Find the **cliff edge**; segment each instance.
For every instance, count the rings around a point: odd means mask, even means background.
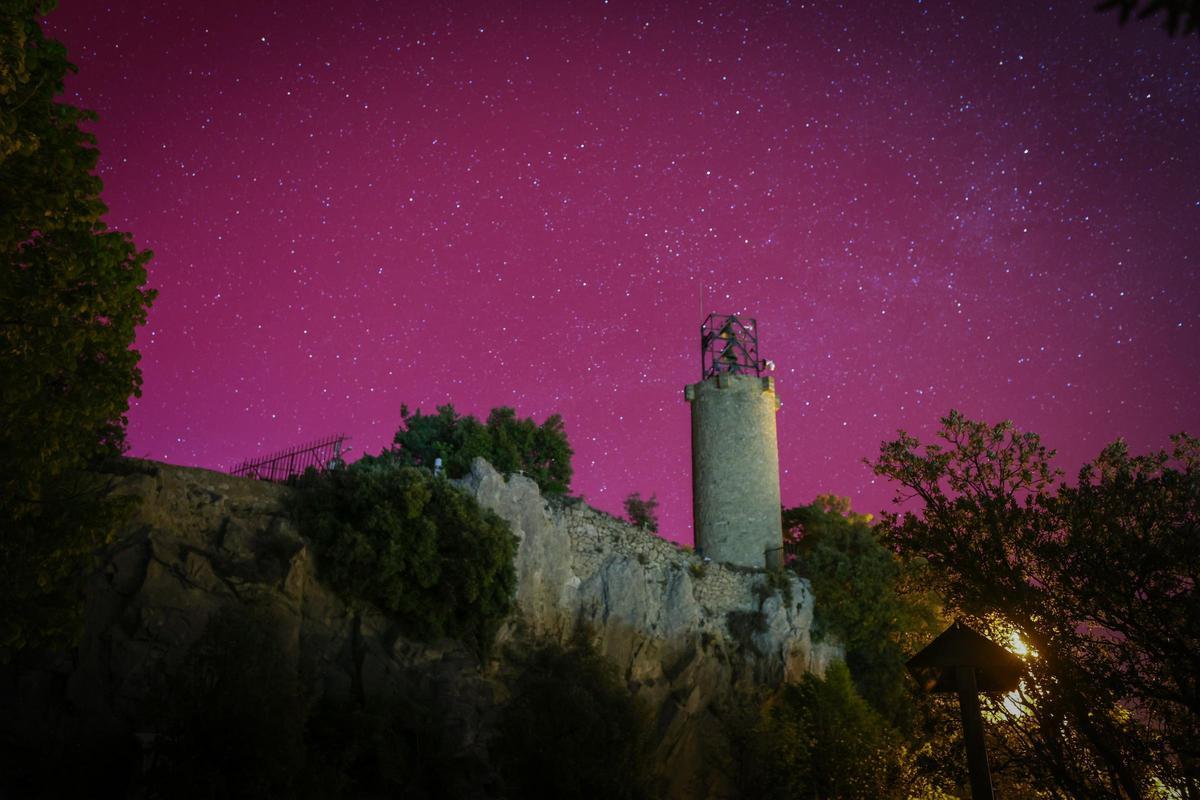
[[[837,650],[811,640],[812,596],[804,580],[700,561],[694,554],[575,500],[544,499],[532,479],[501,475],[481,459],[458,485],[509,522],[519,539],[517,613],[499,635],[492,660],[485,664],[458,642],[417,643],[401,637],[396,625],[377,610],[344,601],[317,579],[310,548],[289,521],[289,487],[204,470],[129,459],[118,490],[143,499],[135,518],[103,557],[87,584],[85,634],[77,652],[48,663],[5,670],[0,676],[1,735],[47,737],[69,730],[85,736],[145,732],[147,700],[163,677],[175,671],[217,611],[238,604],[270,609],[283,628],[282,640],[310,698],[356,699],[368,704],[411,695],[416,685],[442,716],[450,747],[486,758],[487,737],[505,690],[499,679],[505,646],[524,632],[564,642],[583,630],[653,714],[658,772],[669,797],[720,796],[724,784],[712,748],[721,746],[721,714],[739,691],[793,679],[808,671],[822,672]]]

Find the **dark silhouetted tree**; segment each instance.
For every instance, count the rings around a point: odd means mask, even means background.
[[[129,396],[140,394],[139,354],[131,346],[155,293],[144,289],[149,251],[138,251],[128,234],[106,230],[94,138],[79,127],[93,114],[57,101],[66,74],[73,70],[62,44],[44,37],[37,18],[54,4],[32,0],[5,0],[0,8],[0,387],[0,609],[0,660],[25,646],[68,643],[79,626],[78,580],[96,546],[103,543],[121,517],[121,504],[103,501],[106,484],[88,471],[96,462],[122,452]]]
[[[1036,434],[1020,432],[1009,421],[990,426],[953,412],[943,419],[938,443],[925,446],[905,433],[883,445],[874,471],[899,483],[898,501],[919,501],[920,510],[885,516],[882,526],[888,541],[903,554],[927,559],[930,579],[953,611],[969,617],[1002,643],[1014,632],[1031,649],[1020,711],[994,702],[996,763],[1003,769],[1025,771],[1029,783],[1057,796],[1142,798],[1163,790],[1181,798],[1200,797],[1200,593],[1200,441],[1181,434],[1170,451],[1132,457],[1119,441],[1081,470],[1075,486],[1060,484],[1049,452]]]
[[[1133,16],[1142,19],[1154,17],[1160,13],[1164,14],[1163,27],[1171,36],[1180,33],[1187,35],[1195,32],[1200,33],[1200,0],[1103,0],[1095,8],[1102,12],[1118,10],[1122,26]]]
[[[617,671],[580,637],[569,648],[549,643],[512,655],[517,671],[510,681],[512,697],[502,710],[492,752],[510,797],[552,797],[565,799],[608,798],[629,800],[652,797],[649,759],[650,735],[646,714],[618,676]]]
[[[792,798],[912,798],[919,780],[914,774],[911,758],[899,735],[858,695],[844,663],[833,662],[822,678],[808,673],[796,684],[786,684],[768,696],[734,735],[738,779],[742,797],[784,800]]]
[[[811,505],[783,509],[785,539],[795,543],[796,558],[789,566],[810,581],[815,598],[814,611],[819,630],[831,635],[845,647],[846,661],[860,693],[892,725],[912,734],[918,712],[914,695],[916,687],[908,678],[903,665],[907,657],[940,630],[939,602],[927,589],[920,565],[903,563],[880,539],[870,516],[854,513],[847,498],[821,494]]]

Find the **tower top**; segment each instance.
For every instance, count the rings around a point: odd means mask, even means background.
[[[768,362],[760,360],[758,352],[758,337],[756,320],[735,315],[721,315],[713,313],[708,316],[701,327],[702,380],[722,374],[739,374],[759,376],[769,367]]]

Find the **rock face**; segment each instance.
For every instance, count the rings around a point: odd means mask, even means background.
[[[307,692],[315,696],[385,702],[418,686],[444,716],[451,747],[481,755],[503,690],[496,676],[498,663],[482,664],[458,642],[422,644],[405,640],[383,614],[346,603],[317,580],[310,551],[290,522],[286,508],[289,488],[197,469],[131,460],[120,490],[143,498],[131,528],[111,547],[87,588],[86,633],[74,661],[3,673],[0,700],[3,734],[74,727],[113,732],[143,730],[147,699],[162,676],[175,670],[217,610],[242,603],[272,610]],[[710,747],[719,745],[721,708],[737,691],[757,685],[772,685],[824,667],[837,651],[811,642],[812,597],[806,583],[791,576],[787,587],[770,588],[767,573],[702,562],[692,554],[581,503],[543,500],[533,481],[516,475],[506,479],[479,459],[460,486],[510,522],[519,539],[517,601],[522,626],[540,636],[564,641],[583,629],[655,714],[659,769],[669,797],[702,797],[722,794]],[[515,622],[501,632],[498,653],[519,628]]]
[[[484,505],[508,520],[521,541],[517,561],[519,610],[536,633],[566,641],[581,624],[593,635],[597,649],[620,668],[636,694],[654,710],[659,737],[657,757],[672,797],[704,797],[723,786],[719,776],[711,773],[714,752],[721,744],[720,707],[737,691],[799,678],[806,671],[822,672],[837,650],[811,641],[813,601],[807,582],[787,574],[788,587],[772,590],[766,572],[706,562],[668,542],[581,503],[543,501],[533,481],[516,475],[506,479],[480,459],[462,484]]]

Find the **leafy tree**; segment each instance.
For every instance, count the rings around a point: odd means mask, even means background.
[[[294,513],[299,529],[314,542],[320,574],[342,593],[371,602],[395,616],[409,635],[424,639],[449,636],[471,639],[485,650],[498,624],[512,608],[516,585],[514,559],[518,543],[506,522],[445,480],[420,469],[402,465],[387,457],[366,457],[346,468],[321,473],[311,470],[301,477]]]
[[[512,696],[502,711],[492,751],[510,797],[611,798],[615,800],[652,797],[649,754],[650,730],[645,713],[611,666],[581,636],[567,648],[554,644],[542,644],[526,652],[512,654],[518,670],[510,681]]]
[[[906,732],[911,732],[918,712],[913,694],[915,687],[905,674],[906,656],[933,637],[940,627],[937,599],[925,589],[921,566],[903,562],[883,544],[871,522],[873,517],[852,512],[848,498],[821,494],[812,504],[783,510],[785,540],[793,543],[797,556],[790,567],[810,581],[815,598],[814,612],[819,629],[833,633],[845,648],[847,665],[860,692],[886,720]]]
[[[1181,31],[1185,35],[1200,31],[1200,0],[1101,0],[1095,8],[1099,11],[1118,10],[1122,26],[1135,14],[1139,20],[1155,16],[1161,12],[1165,13],[1163,28],[1172,36]]]
[[[140,394],[139,354],[131,346],[155,293],[143,288],[150,252],[137,250],[128,234],[106,230],[94,138],[79,127],[94,115],[56,100],[70,66],[64,46],[43,36],[37,18],[54,4],[35,0],[5,0],[0,7],[0,231],[0,475],[0,609],[0,661],[22,647],[68,642],[79,626],[78,577],[95,547],[104,542],[122,516],[122,505],[104,500],[106,484],[86,471],[99,461],[123,451],[128,398]]]
[[[1015,632],[1037,657],[1028,658],[1020,711],[994,703],[996,763],[1003,769],[1025,772],[1028,782],[1054,796],[1142,798],[1165,790],[1185,799],[1200,796],[1200,659],[1200,603],[1196,583],[1200,560],[1200,442],[1183,434],[1174,438],[1173,451],[1133,457],[1119,441],[1080,471],[1076,485],[1057,485],[1050,452],[1036,434],[1020,432],[1009,421],[991,426],[952,412],[943,419],[938,443],[925,446],[906,433],[883,445],[874,471],[899,483],[898,501],[919,500],[918,512],[884,515],[887,539],[904,553],[928,559],[931,579],[953,609],[968,616],[1002,642]]]
[[[913,782],[910,759],[898,734],[858,695],[845,664],[833,662],[823,678],[807,673],[798,684],[784,684],[761,704],[748,726],[735,736],[742,796],[771,800],[797,797],[814,798],[906,798],[912,796]]]
[[[566,436],[561,415],[551,415],[539,426],[530,418],[519,419],[512,408],[502,407],[491,410],[485,425],[471,415],[459,416],[451,404],[439,406],[434,415],[423,415],[419,409],[411,414],[405,405],[401,406],[402,428],[395,434],[393,455],[403,463],[433,469],[436,459],[441,458],[447,474],[452,478],[460,478],[467,474],[474,458],[482,457],[503,473],[523,473],[537,482],[542,491],[549,494],[564,494],[569,490],[572,473],[571,460],[573,453]]]
[[[648,499],[643,499],[639,492],[633,492],[624,500],[624,507],[629,520],[633,524],[650,532],[657,533],[659,528],[658,515],[658,502],[655,494]]]

